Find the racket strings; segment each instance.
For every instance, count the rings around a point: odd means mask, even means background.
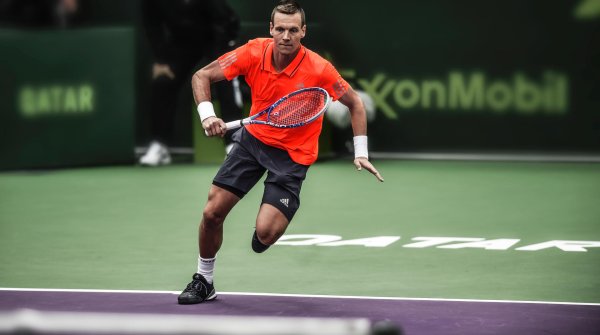
[[[273,109],[269,115],[269,122],[275,124],[291,126],[304,123],[308,121],[320,112],[326,106],[326,98],[323,93],[316,91],[307,91],[289,97]]]

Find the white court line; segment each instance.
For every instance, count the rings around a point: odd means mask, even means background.
[[[236,295],[255,296],[278,297],[316,298],[333,299],[350,299],[373,300],[420,301],[463,302],[498,303],[531,304],[573,305],[590,306],[600,306],[600,303],[567,302],[547,301],[533,301],[511,300],[493,300],[471,299],[432,298],[396,297],[360,296],[321,295],[291,294],[269,293],[235,292],[216,292],[220,295]],[[73,289],[39,288],[4,288],[0,287],[0,291],[52,292],[65,292],[88,293],[125,293],[148,294],[171,294],[178,295],[181,291],[124,290],[88,289]]]

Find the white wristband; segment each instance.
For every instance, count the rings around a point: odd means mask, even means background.
[[[215,117],[216,115],[214,111],[213,104],[209,101],[203,101],[198,104],[197,110],[199,114],[202,123],[205,119],[206,119],[210,117]]]
[[[358,136],[354,136],[353,140],[354,142],[354,148],[355,158],[361,157],[368,158],[368,139],[366,135],[362,135]]]

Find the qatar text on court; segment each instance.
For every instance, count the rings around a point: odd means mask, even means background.
[[[587,252],[589,248],[596,248],[600,247],[600,241],[558,240],[552,240],[523,245],[520,239],[512,238],[506,238],[490,239],[474,237],[431,237],[421,236],[412,238],[410,243],[401,246],[405,248],[416,248],[465,249],[469,248],[491,250],[508,250],[512,248],[519,251],[536,251],[553,249],[568,252]],[[276,245],[299,246],[314,246],[329,247],[352,246],[375,247],[386,247],[395,243],[402,238],[399,236],[378,236],[355,239],[350,239],[344,240],[341,236],[335,235],[299,234],[286,234],[279,239]]]

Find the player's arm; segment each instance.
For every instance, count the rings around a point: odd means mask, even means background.
[[[211,102],[211,93],[210,88],[212,83],[227,79],[226,78],[217,60],[215,60],[195,73],[192,78],[192,87],[194,98],[198,107],[198,112],[203,126],[208,136],[214,136],[218,135],[222,137],[224,136],[226,131],[225,124],[222,119],[216,117],[213,106]]]
[[[383,178],[374,166],[369,162],[368,157],[367,130],[367,123],[366,112],[362,101],[356,92],[350,87],[347,92],[339,99],[340,102],[348,107],[351,115],[351,121],[354,137],[355,156],[354,163],[356,167],[359,171],[364,168],[373,174],[379,181],[383,182]]]

